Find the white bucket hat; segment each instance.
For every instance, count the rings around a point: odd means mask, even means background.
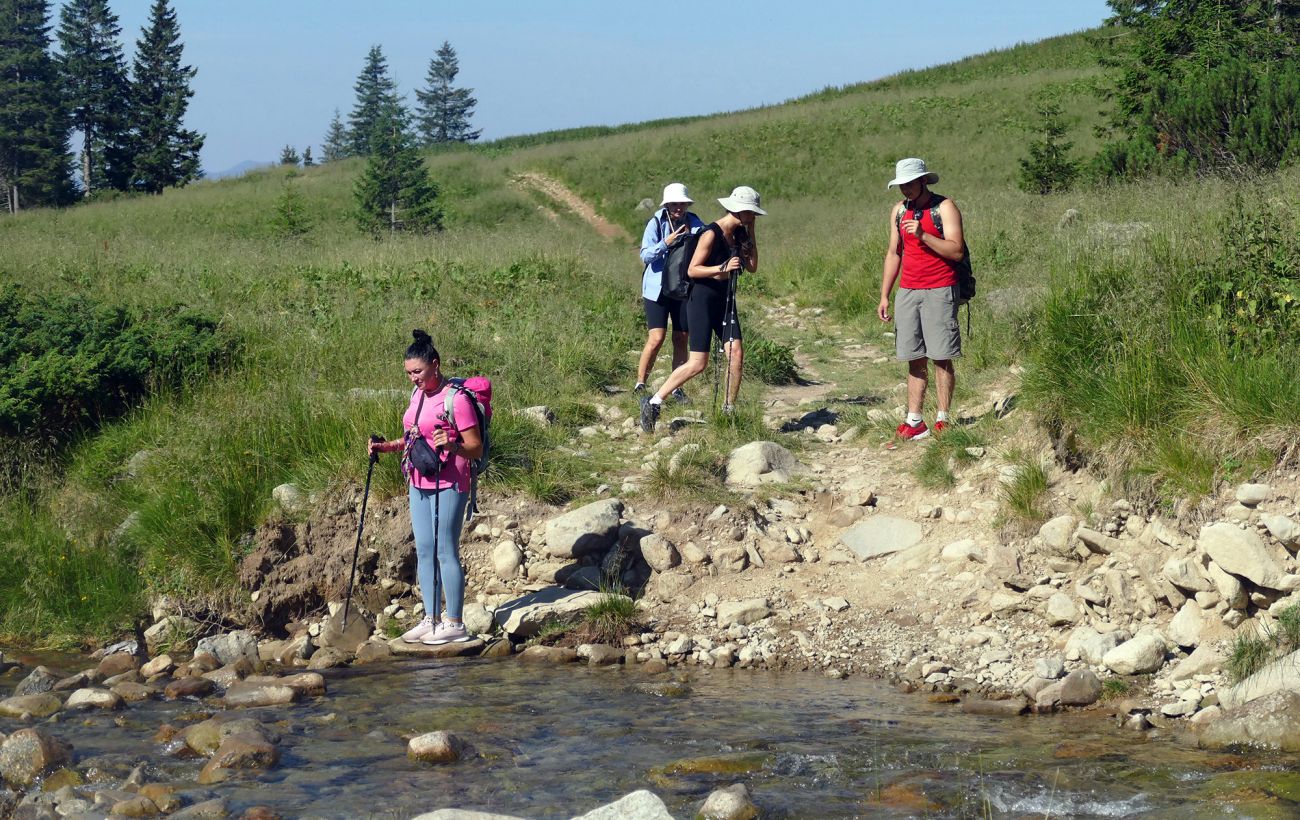
[[[719,203],[729,212],[738,212],[749,211],[759,215],[764,215],[768,213],[760,207],[760,196],[758,192],[749,186],[739,186],[734,189],[729,197],[718,199]]]
[[[682,203],[691,204],[695,201],[690,198],[686,186],[681,183],[674,182],[667,185],[664,189],[661,207],[675,203]]]
[[[887,188],[904,184],[923,177],[926,184],[935,184],[940,180],[937,173],[928,171],[924,160],[917,158],[907,158],[898,161],[896,165],[895,178],[887,184]]]

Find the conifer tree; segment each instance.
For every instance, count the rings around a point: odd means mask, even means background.
[[[336,107],[322,146],[322,162],[325,163],[337,161],[350,156],[350,138],[346,128],[343,124],[338,110]]]
[[[470,119],[477,101],[472,95],[472,89],[459,89],[452,87],[459,70],[457,54],[448,41],[444,42],[430,63],[425,89],[415,91],[418,102],[417,121],[425,144],[475,141],[481,134],[481,129],[470,129]]]
[[[440,228],[442,216],[437,200],[438,189],[430,177],[409,130],[409,116],[400,103],[392,102],[383,109],[372,133],[371,151],[367,165],[356,184],[357,218],[359,226],[377,237],[386,232],[391,234],[399,231],[424,232]]]
[[[349,154],[356,156],[370,155],[372,134],[380,120],[386,117],[389,108],[399,104],[396,83],[389,75],[387,65],[380,46],[376,45],[369,50],[365,65],[354,86],[356,102],[349,119]]]
[[[121,31],[117,18],[105,0],[68,0],[62,8],[58,37],[62,52],[59,67],[72,119],[72,126],[82,137],[80,164],[82,189],[87,194],[106,188],[126,189],[131,173],[129,138],[129,86],[125,61],[119,39]]]
[[[133,67],[133,109],[135,154],[133,187],[151,193],[161,193],[165,187],[182,186],[202,175],[199,156],[205,137],[196,131],[185,129],[183,123],[189,99],[194,95],[189,83],[198,71],[181,63],[183,47],[176,15],[167,0],[154,0],[148,24],[137,43]]]
[[[1048,97],[1038,101],[1037,109],[1040,119],[1038,130],[1039,138],[1029,143],[1029,157],[1021,159],[1018,186],[1025,192],[1043,195],[1069,191],[1079,174],[1079,163],[1069,156],[1074,143],[1066,139],[1068,131],[1062,116],[1062,110],[1057,99]]]
[[[302,157],[302,163],[303,167],[313,167],[316,163],[314,162],[310,145],[305,147]]]
[[[279,161],[281,165],[297,166],[300,162],[301,158],[293,146],[286,144],[282,149]]]
[[[76,195],[70,172],[68,139],[69,121],[54,61],[49,52],[49,0],[0,0],[0,189],[6,194],[6,208],[11,214],[32,205],[65,205]]]

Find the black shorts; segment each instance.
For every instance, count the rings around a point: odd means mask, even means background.
[[[730,316],[725,316],[727,304],[726,282],[718,283],[720,287],[696,281],[692,287],[686,303],[686,311],[689,329],[688,351],[695,353],[707,353],[710,349],[711,337],[715,336],[722,342],[741,339],[741,329],[734,302],[731,305]]]
[[[648,329],[667,329],[670,316],[674,333],[686,332],[688,327],[685,300],[677,300],[666,297],[661,294],[657,300],[643,299],[646,321]]]

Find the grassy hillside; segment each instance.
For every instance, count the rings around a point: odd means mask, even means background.
[[[121,420],[67,443],[57,464],[31,464],[0,510],[0,634],[60,641],[105,635],[127,622],[151,592],[219,592],[228,586],[251,529],[271,511],[270,488],[290,480],[313,492],[358,480],[364,470],[363,441],[371,430],[396,435],[398,400],[350,395],[351,388],[405,389],[399,359],[413,326],[430,329],[451,371],[492,374],[502,410],[544,403],[558,411],[560,425],[544,430],[504,411],[497,414],[495,486],[553,501],[582,497],[602,481],[601,456],[580,457],[564,447],[574,429],[592,421],[603,384],[629,385],[642,338],[638,261],[627,243],[600,239],[574,216],[511,183],[518,172],[539,170],[556,176],[637,237],[647,216],[634,206],[673,179],[687,182],[706,221],[720,213],[713,199],[741,183],[759,188],[771,216],[761,221],[762,272],[745,280],[741,297],[830,307],[833,317],[873,335],[887,212],[895,194],[884,189],[899,156],[924,155],[964,211],[982,290],[960,388],[968,394],[1015,362],[1029,365],[1032,394],[1056,427],[1068,426],[1092,452],[1138,452],[1142,475],[1173,475],[1188,459],[1178,446],[1162,462],[1140,446],[1147,425],[1168,442],[1201,404],[1143,402],[1144,391],[1174,392],[1211,372],[1231,375],[1235,351],[1223,345],[1217,364],[1146,382],[1143,367],[1166,370],[1173,340],[1213,357],[1217,336],[1187,320],[1179,340],[1150,328],[1137,349],[1122,334],[1172,317],[1141,297],[1150,281],[1171,294],[1208,260],[1222,260],[1232,191],[1227,185],[1146,183],[1045,198],[1027,198],[1013,186],[1038,93],[1059,94],[1079,152],[1092,151],[1099,107],[1092,90],[1100,75],[1081,35],[1072,35],[856,86],[828,90],[779,106],[707,118],[548,134],[435,153],[428,161],[448,206],[447,230],[435,236],[371,242],[350,222],[351,185],[362,164],[349,161],[296,173],[275,169],[150,197],[0,219],[0,278],[32,292],[78,294],[138,311],[184,305],[217,317],[240,351],[228,369],[154,397]],[[1052,345],[1075,331],[1070,318],[1085,304],[1103,319],[1091,325],[1091,348],[1128,361],[1128,394],[1107,380],[1106,360],[1076,355],[1062,371]],[[1289,427],[1270,422],[1268,442],[1256,442],[1248,428],[1262,423],[1222,409],[1216,416],[1238,455],[1289,441]],[[276,236],[273,213],[286,184],[296,186],[305,200],[312,228],[297,240]],[[1268,200],[1294,236],[1295,176],[1270,181]],[[1195,474],[1216,476],[1251,461],[1214,452]],[[746,393],[742,432],[757,435],[757,384]],[[1036,304],[1048,294],[1056,336],[1043,336]],[[1098,406],[1070,400],[1084,374]],[[710,434],[719,450],[742,433],[720,427]],[[1084,214],[1072,229],[1055,227],[1068,206]],[[1278,255],[1288,253],[1285,230],[1273,230]],[[399,490],[389,469],[379,492]],[[1117,410],[1088,428],[1101,406]]]

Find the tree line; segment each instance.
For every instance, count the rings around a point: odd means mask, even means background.
[[[121,26],[106,0],[66,0],[60,11],[58,28],[53,38],[50,0],[0,0],[0,186],[8,213],[36,206],[64,206],[82,197],[110,191],[160,193],[167,187],[182,186],[202,176],[199,158],[205,135],[183,127],[196,69],[183,63],[179,23],[168,0],[155,0],[136,45],[129,72],[120,40]],[[73,135],[80,136],[81,149],[74,157],[71,147]]]
[[[1037,138],[1029,144],[1029,156],[1021,162],[1020,186],[1027,191],[1044,194],[1068,189],[1082,175],[1101,181],[1157,174],[1240,175],[1267,172],[1300,160],[1300,0],[1107,0],[1112,12],[1107,29],[1093,41],[1109,77],[1101,93],[1111,110],[1100,132],[1107,142],[1089,162],[1073,158],[1059,102],[1049,97],[1039,101]]]

